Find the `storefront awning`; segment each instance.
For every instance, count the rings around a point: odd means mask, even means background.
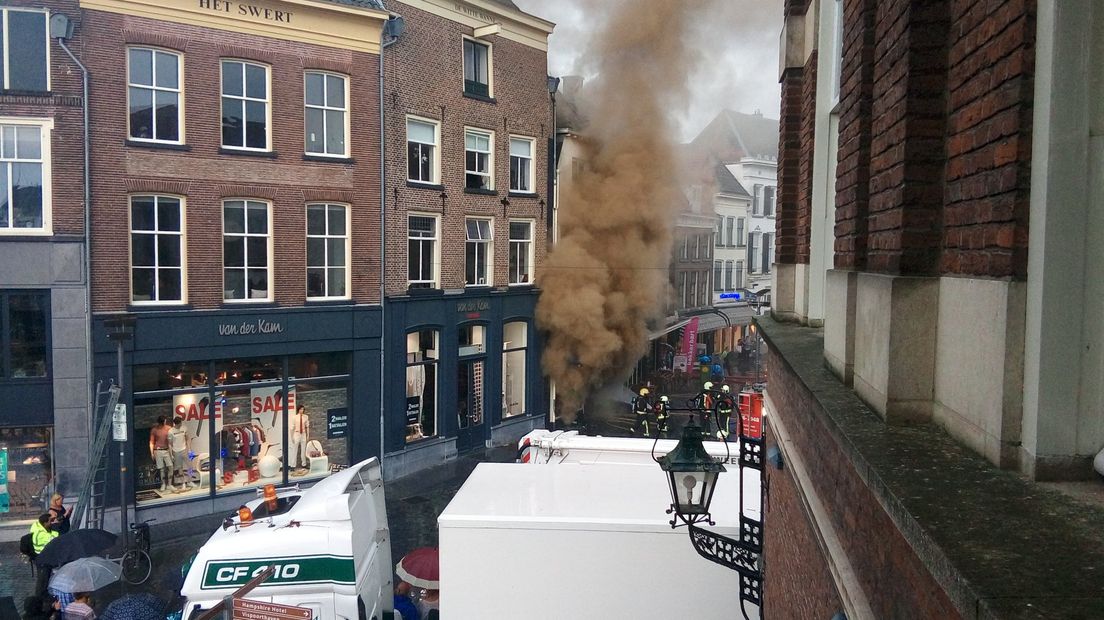
[[[667,326],[657,331],[649,333],[649,340],[654,340],[686,325],[690,322],[690,319],[684,319]]]

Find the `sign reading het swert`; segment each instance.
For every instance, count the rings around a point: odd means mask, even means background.
[[[348,556],[297,556],[233,561],[209,561],[205,568],[201,589],[236,589],[258,575],[271,565],[274,569],[274,574],[263,585],[323,583],[355,584],[355,575],[353,559]]]
[[[236,3],[229,0],[198,0],[199,8],[229,14],[235,14],[246,17],[251,17],[273,22],[290,24],[294,12],[278,10],[252,4],[242,3]]]

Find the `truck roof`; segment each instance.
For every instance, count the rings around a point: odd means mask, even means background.
[[[504,463],[483,463],[478,465],[438,519],[439,527],[508,528],[583,529],[587,530],[672,532],[665,509],[672,503],[666,477],[657,464],[653,467],[618,464],[577,464],[567,463],[551,466],[532,466]],[[739,535],[739,479],[732,468],[727,474],[721,474],[713,501],[716,530],[727,535]],[[745,495],[754,496],[754,511],[749,500],[747,513],[758,518],[759,492],[757,483],[754,488],[745,490]],[[681,530],[676,534],[686,536]]]

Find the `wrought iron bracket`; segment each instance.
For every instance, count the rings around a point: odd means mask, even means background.
[[[690,523],[688,527],[691,540],[695,549],[701,556],[738,572],[742,575],[757,579],[762,578],[759,566],[760,552],[741,541],[705,529]]]

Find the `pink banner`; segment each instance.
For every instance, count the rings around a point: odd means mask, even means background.
[[[684,328],[682,353],[686,356],[688,362],[687,366],[689,371],[696,368],[696,349],[699,321],[699,317],[693,317],[690,321]]]

